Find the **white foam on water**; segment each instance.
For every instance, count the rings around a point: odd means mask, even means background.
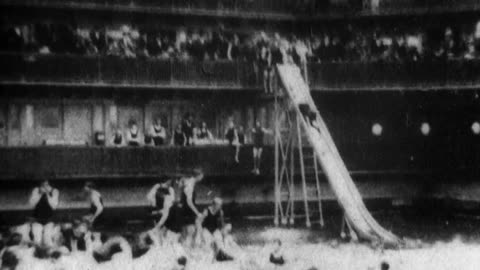
[[[458,237],[448,242],[438,242],[431,244],[422,243],[419,248],[392,250],[383,250],[373,249],[367,245],[355,243],[338,243],[334,241],[314,243],[309,243],[303,240],[309,231],[286,229],[268,229],[253,235],[266,241],[267,245],[252,245],[244,246],[241,252],[234,254],[237,259],[231,262],[213,263],[213,254],[207,250],[199,250],[185,253],[171,249],[154,248],[140,258],[134,259],[120,256],[110,263],[97,264],[85,254],[75,254],[63,257],[63,267],[59,268],[59,264],[51,268],[48,263],[37,260],[25,260],[23,266],[18,269],[30,270],[67,269],[92,270],[96,269],[103,270],[170,270],[175,269],[176,260],[179,256],[186,255],[188,259],[187,270],[267,270],[271,269],[300,270],[306,270],[315,268],[321,270],[375,270],[380,269],[381,262],[388,262],[391,270],[424,270],[428,269],[443,270],[480,270],[480,243],[466,242]],[[272,248],[268,241],[276,239],[281,239],[283,243],[283,253],[287,265],[280,267],[276,267],[269,262],[269,256]]]

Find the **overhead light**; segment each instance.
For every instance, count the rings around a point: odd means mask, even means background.
[[[423,122],[420,127],[420,129],[421,133],[425,136],[428,136],[430,132],[431,129],[429,123],[425,122]]]
[[[372,127],[372,134],[376,136],[381,136],[383,131],[383,126],[378,123],[374,123]]]
[[[472,123],[471,128],[472,132],[476,135],[479,135],[480,133],[480,123],[477,121],[476,121]]]

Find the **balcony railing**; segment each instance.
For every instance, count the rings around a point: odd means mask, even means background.
[[[175,12],[214,16],[223,15],[249,16],[255,14],[262,17],[269,17],[281,15],[288,15],[293,19],[298,14],[318,17],[341,16],[345,15],[356,16],[382,14],[412,14],[417,13],[471,11],[480,10],[480,0],[380,0],[377,6],[372,6],[369,0],[347,0],[343,1],[323,0],[306,0],[302,1],[294,0],[0,0],[0,4],[6,5],[40,7],[44,7],[100,10],[109,9],[115,7],[115,11],[125,10],[146,12],[159,11],[166,13]]]
[[[147,59],[134,59],[115,57],[82,57],[70,55],[39,55],[26,57],[15,54],[2,54],[0,58],[8,64],[2,68],[0,76],[2,81],[29,83],[64,83],[82,85],[82,84],[113,85],[181,87],[193,87],[197,88],[208,87],[240,88],[255,84],[255,75],[248,63],[227,61],[207,61],[201,62]]]
[[[100,86],[104,85],[119,86],[169,88],[245,89],[261,88],[261,76],[255,73],[254,63],[246,62],[220,61],[187,61],[148,59],[138,59],[114,57],[94,57],[67,55],[41,55],[27,56],[19,54],[0,54],[1,63],[5,63],[0,69],[0,80],[5,84],[67,84],[77,86]],[[309,80],[313,90],[376,89],[463,88],[478,87],[480,83],[480,60],[468,60],[429,61],[394,63],[390,62],[314,63],[308,65],[309,71]]]
[[[37,147],[0,147],[0,180],[15,179],[29,179],[37,177],[62,178],[95,178],[154,177],[164,174],[176,174],[189,173],[192,168],[201,166],[209,176],[232,176],[249,175],[253,165],[251,150],[251,146],[245,146],[240,153],[241,164],[234,163],[234,153],[230,147],[226,146],[164,147],[127,147],[121,148],[86,146],[71,147],[59,146],[41,146]],[[345,163],[350,172],[355,175],[388,174],[405,174],[418,173],[422,174],[460,172],[472,175],[480,175],[480,153],[476,147],[472,147],[472,143],[478,146],[478,140],[464,139],[455,142],[431,140],[427,142],[420,140],[403,143],[397,140],[395,143],[378,141],[367,143],[341,143],[337,145]],[[266,146],[262,159],[262,173],[269,176],[273,175],[274,153],[273,146]]]
[[[446,61],[432,61],[410,62],[399,63],[383,62],[368,63],[363,62],[349,63],[336,63],[310,64],[310,82],[314,89],[405,89],[411,88],[413,89],[424,88],[457,88],[477,86],[480,84],[480,74],[478,71],[480,67],[480,61],[452,60]]]

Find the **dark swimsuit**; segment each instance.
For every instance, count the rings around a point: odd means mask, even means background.
[[[164,225],[168,230],[179,233],[181,230],[180,226],[178,224],[178,220],[179,216],[178,212],[177,207],[176,205],[172,205],[169,210],[169,213]],[[167,188],[159,188],[156,193],[155,199],[156,201],[156,207],[152,210],[157,211],[161,211],[164,207],[165,196],[169,195],[169,189]],[[159,222],[162,217],[163,213],[159,213],[153,216],[156,222]]]
[[[221,249],[216,253],[215,259],[219,262],[230,261],[234,260],[234,258],[228,254],[226,253]]]
[[[122,135],[115,135],[113,142],[115,145],[119,145],[122,144],[122,139],[123,141]]]
[[[197,137],[199,138],[197,139],[208,139],[209,135],[208,137],[209,133],[208,135],[208,130],[204,129],[200,129],[200,131]]]
[[[210,209],[211,208],[207,208],[207,215],[204,220],[202,226],[206,229],[211,233],[214,233],[217,229],[221,229],[222,224],[221,215],[222,210],[217,211],[217,213],[213,214]]]
[[[155,146],[163,145],[164,143],[164,138],[163,138],[159,136],[158,136],[161,132],[162,131],[162,127],[160,127],[157,129],[158,128],[154,126],[154,128],[153,126],[154,132],[156,136],[153,137],[153,139]]]
[[[77,249],[80,251],[86,251],[86,243],[83,235],[79,237],[76,237],[73,232],[73,229],[69,228],[71,229],[64,230],[62,231],[62,235],[64,239],[64,245],[71,251],[73,250],[72,241],[72,240],[76,240],[77,242]]]
[[[260,128],[255,128],[253,132],[253,140],[254,148],[262,148],[264,144],[264,133],[262,129]]]
[[[245,143],[245,137],[244,133],[239,133],[237,134],[238,138],[238,141],[240,145],[244,145]]]
[[[270,255],[270,262],[276,265],[283,265],[285,264],[285,260],[284,260],[283,256],[276,257],[272,252]]]
[[[128,142],[129,146],[139,146],[139,143],[136,141],[130,141]],[[136,139],[138,136],[138,130],[137,133],[134,133],[130,132],[131,136],[132,139]]]
[[[180,203],[182,208],[183,208],[182,223],[184,226],[187,225],[191,225],[195,224],[197,217],[196,213],[191,209],[187,203],[187,195],[185,194],[185,190],[182,190],[181,199]],[[194,187],[192,194],[192,201],[195,206],[196,192]]]
[[[188,146],[192,144],[193,132],[193,124],[189,121],[184,121],[184,123],[182,125],[182,130],[186,138],[186,145]]]
[[[51,222],[54,212],[48,201],[47,194],[42,194],[40,199],[37,203],[34,209],[33,214],[34,217],[36,221],[37,222],[43,225],[47,224],[47,223]],[[52,195],[50,191],[50,196]]]
[[[174,134],[174,144],[178,146],[183,146],[185,143],[185,138],[183,133],[181,132],[175,131]]]
[[[233,143],[235,136],[235,128],[229,128],[226,133],[226,139],[228,140],[229,144],[229,145],[233,145]]]

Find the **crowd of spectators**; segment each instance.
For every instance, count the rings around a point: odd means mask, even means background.
[[[131,121],[126,129],[127,130],[117,129],[110,140],[110,144],[114,146],[164,146],[168,145],[181,146],[188,146],[221,143],[223,140],[216,140],[207,126],[206,122],[202,122],[198,125],[195,125],[192,114],[187,113],[179,124],[174,129],[171,135],[162,123],[161,118],[155,118],[151,126],[142,131],[136,121]]]
[[[456,26],[432,29],[414,28],[397,28],[376,26],[365,28],[348,25],[340,27],[334,26],[306,34],[256,31],[244,32],[232,32],[220,26],[215,29],[192,29],[146,30],[125,25],[114,28],[97,27],[81,28],[65,24],[42,24],[16,25],[2,28],[2,36],[1,51],[47,54],[107,55],[131,58],[151,58],[189,60],[226,60],[262,61],[275,57],[275,53],[280,51],[282,58],[277,54],[278,61],[311,62],[396,61],[417,61],[423,59],[429,60],[437,58],[453,59],[457,58],[472,59],[480,57],[480,21],[476,25]]]

